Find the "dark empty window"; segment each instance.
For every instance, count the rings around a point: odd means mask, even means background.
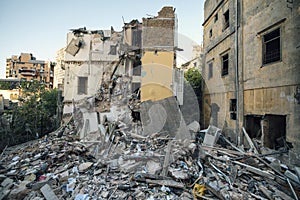
[[[139,60],[135,60],[133,64],[133,76],[141,76],[141,64],[142,64],[140,60],[138,59]]]
[[[141,40],[142,42],[141,38],[142,32],[141,30],[137,28],[133,28],[132,31],[132,46],[141,47]]]
[[[236,110],[237,106],[237,100],[235,99],[230,99],[230,111],[235,112],[236,112],[237,108]]]
[[[263,38],[263,64],[266,64],[274,62],[279,61],[281,60],[281,56],[280,39],[280,28],[277,29],[264,35]]]
[[[215,23],[218,19],[218,12],[214,17],[214,21]]]
[[[211,63],[213,62],[209,63],[208,68],[208,79],[212,78],[213,76],[213,63]]]
[[[236,116],[237,106],[237,100],[235,99],[230,99],[230,108],[229,109],[230,113],[230,117],[232,120],[236,120]]]
[[[79,96],[81,94],[87,94],[88,82],[88,78],[86,77],[78,77],[78,92]]]
[[[112,55],[116,55],[117,51],[117,49],[115,45],[111,45],[110,47],[110,51],[109,54]]]
[[[228,75],[228,69],[229,65],[228,54],[226,54],[222,56],[222,76],[227,75]]]
[[[210,29],[209,34],[210,39],[212,36],[212,29]]]
[[[224,29],[223,27],[224,30],[229,27],[229,10],[227,10],[224,14]]]

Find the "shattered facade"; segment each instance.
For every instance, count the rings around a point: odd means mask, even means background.
[[[65,69],[64,92],[64,96],[65,108],[64,113],[68,113],[72,112],[71,105],[72,100],[77,101],[96,94],[99,89],[102,82],[104,73],[108,73],[113,70],[114,64],[118,62],[119,58],[119,53],[118,53],[121,37],[120,33],[115,32],[112,30],[103,30],[93,31],[82,29],[77,29],[72,32],[69,32],[67,36],[67,44],[64,62]]]
[[[132,93],[139,93],[139,92],[141,85],[141,71],[142,65],[141,61],[142,51],[141,52],[142,44],[142,23],[141,23],[137,20],[132,20],[131,22],[127,23],[124,24],[123,29],[123,50],[125,54],[123,66],[119,68],[119,72],[124,71],[123,74],[128,75],[126,76],[131,77],[131,85],[130,83]]]
[[[151,18],[143,18],[142,45],[143,52],[142,59],[142,76],[141,80],[142,84],[141,91],[141,101],[152,100],[160,100],[169,97],[173,96],[172,88],[173,74],[173,69],[176,65],[176,53],[175,48],[177,44],[177,20],[174,8],[172,7],[164,7],[158,12],[158,16]]]
[[[54,71],[55,63],[53,62],[40,60],[36,60],[36,59],[32,54],[28,53],[21,53],[21,55],[19,56],[14,55],[10,58],[6,58],[6,78],[16,78],[20,80],[27,81],[37,80],[38,81],[44,84],[48,88],[53,88],[54,75]]]
[[[246,128],[252,138],[261,137],[261,143],[267,147],[275,149],[285,146],[286,141],[291,142],[294,148],[290,151],[291,157],[291,162],[299,161],[299,153],[300,149],[298,133],[300,128],[299,117],[299,84],[299,49],[299,1],[238,1],[228,0],[222,1],[206,0],[205,5],[204,37],[203,35],[205,59],[203,70],[203,77],[207,86],[204,91],[203,107],[205,115],[204,120],[205,127],[211,124],[222,128],[227,135],[232,141],[239,143],[243,141],[242,127]]]
[[[65,73],[64,62],[65,52],[65,48],[60,48],[56,53],[56,65],[54,69],[54,88],[56,88],[63,91],[64,87],[64,79]]]

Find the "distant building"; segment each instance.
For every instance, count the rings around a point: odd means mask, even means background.
[[[53,87],[63,91],[64,87],[64,79],[65,71],[64,64],[65,52],[65,48],[60,48],[56,53],[56,65],[54,69],[54,85]]]
[[[19,87],[20,83],[20,80],[16,79],[8,78],[10,79],[0,79],[0,95],[2,98],[2,105],[0,106],[5,106],[2,108],[9,108],[12,103],[18,103],[18,100],[20,95],[20,91]]]
[[[220,127],[234,141],[238,143],[243,141],[242,127],[244,127],[251,138],[260,138],[262,145],[274,149],[286,146],[286,141],[292,143],[293,148],[290,152],[290,162],[299,162],[300,142],[299,138],[300,126],[300,70],[299,65],[300,41],[299,36],[300,20],[299,9],[300,5],[299,1],[282,1],[278,0],[252,1],[228,0],[223,1],[211,0],[206,0],[204,8],[204,47],[205,60],[203,68],[204,79],[207,86],[204,92],[203,106],[205,115],[204,120],[205,127],[211,124]]]
[[[22,81],[30,81],[35,80],[39,81],[44,84],[48,88],[53,88],[54,73],[54,69],[55,63],[41,60],[36,60],[36,59],[32,54],[28,53],[21,53],[21,55],[19,56],[14,55],[10,58],[6,58],[6,78],[14,78],[18,79]]]
[[[193,46],[193,55],[192,59],[181,65],[181,69],[185,71],[187,71],[189,69],[193,68],[198,69],[201,73],[202,69],[203,55],[203,49],[201,45],[195,45],[197,46]]]

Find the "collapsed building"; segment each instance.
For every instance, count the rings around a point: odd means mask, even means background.
[[[123,32],[117,32],[112,29],[91,31],[84,28],[72,30],[68,35],[68,42],[64,63],[65,68],[64,111],[65,116],[64,123],[58,130],[38,140],[12,148],[5,149],[0,156],[0,198],[45,200],[60,199],[149,199],[244,199],[298,199],[300,185],[300,168],[283,163],[286,151],[274,151],[255,144],[243,128],[249,148],[237,146],[225,137],[227,132],[211,125],[207,130],[201,131],[197,120],[193,121],[184,115],[184,100],[181,104],[179,95],[181,91],[180,86],[180,73],[174,68],[176,60],[176,23],[175,10],[171,7],[164,7],[156,17],[144,19],[142,24],[136,20],[124,24]],[[167,36],[162,41],[155,34]],[[195,108],[187,113],[196,112]]]
[[[189,135],[184,120],[178,106],[183,104],[183,72],[175,68],[176,64],[177,38],[177,20],[174,7],[165,7],[159,12],[157,17],[147,18],[143,18],[143,24],[136,20],[124,24],[122,31],[118,32],[113,30],[87,30],[83,28],[72,30],[67,37],[67,44],[65,58],[63,62],[65,71],[64,88],[64,114],[74,114],[76,107],[84,102],[80,109],[83,120],[80,124],[81,138],[89,133],[96,132],[100,123],[104,116],[110,120],[113,120],[111,116],[115,117],[121,113],[128,112],[143,123],[144,133],[153,133],[153,131],[162,131],[165,125],[165,131],[170,132],[174,132],[172,123],[180,126],[175,130],[182,135]],[[136,107],[132,105],[128,107],[128,102],[139,102],[140,99],[143,113],[140,114]],[[164,123],[159,126],[152,119],[163,119]],[[176,114],[174,118],[171,118],[171,113]]]

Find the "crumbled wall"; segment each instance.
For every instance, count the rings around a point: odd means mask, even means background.
[[[174,46],[175,24],[175,14],[173,8],[174,7],[165,7],[160,11],[158,16],[153,18],[143,18],[142,42],[143,49],[144,48],[148,48],[161,47],[165,46],[168,47],[172,47]]]

